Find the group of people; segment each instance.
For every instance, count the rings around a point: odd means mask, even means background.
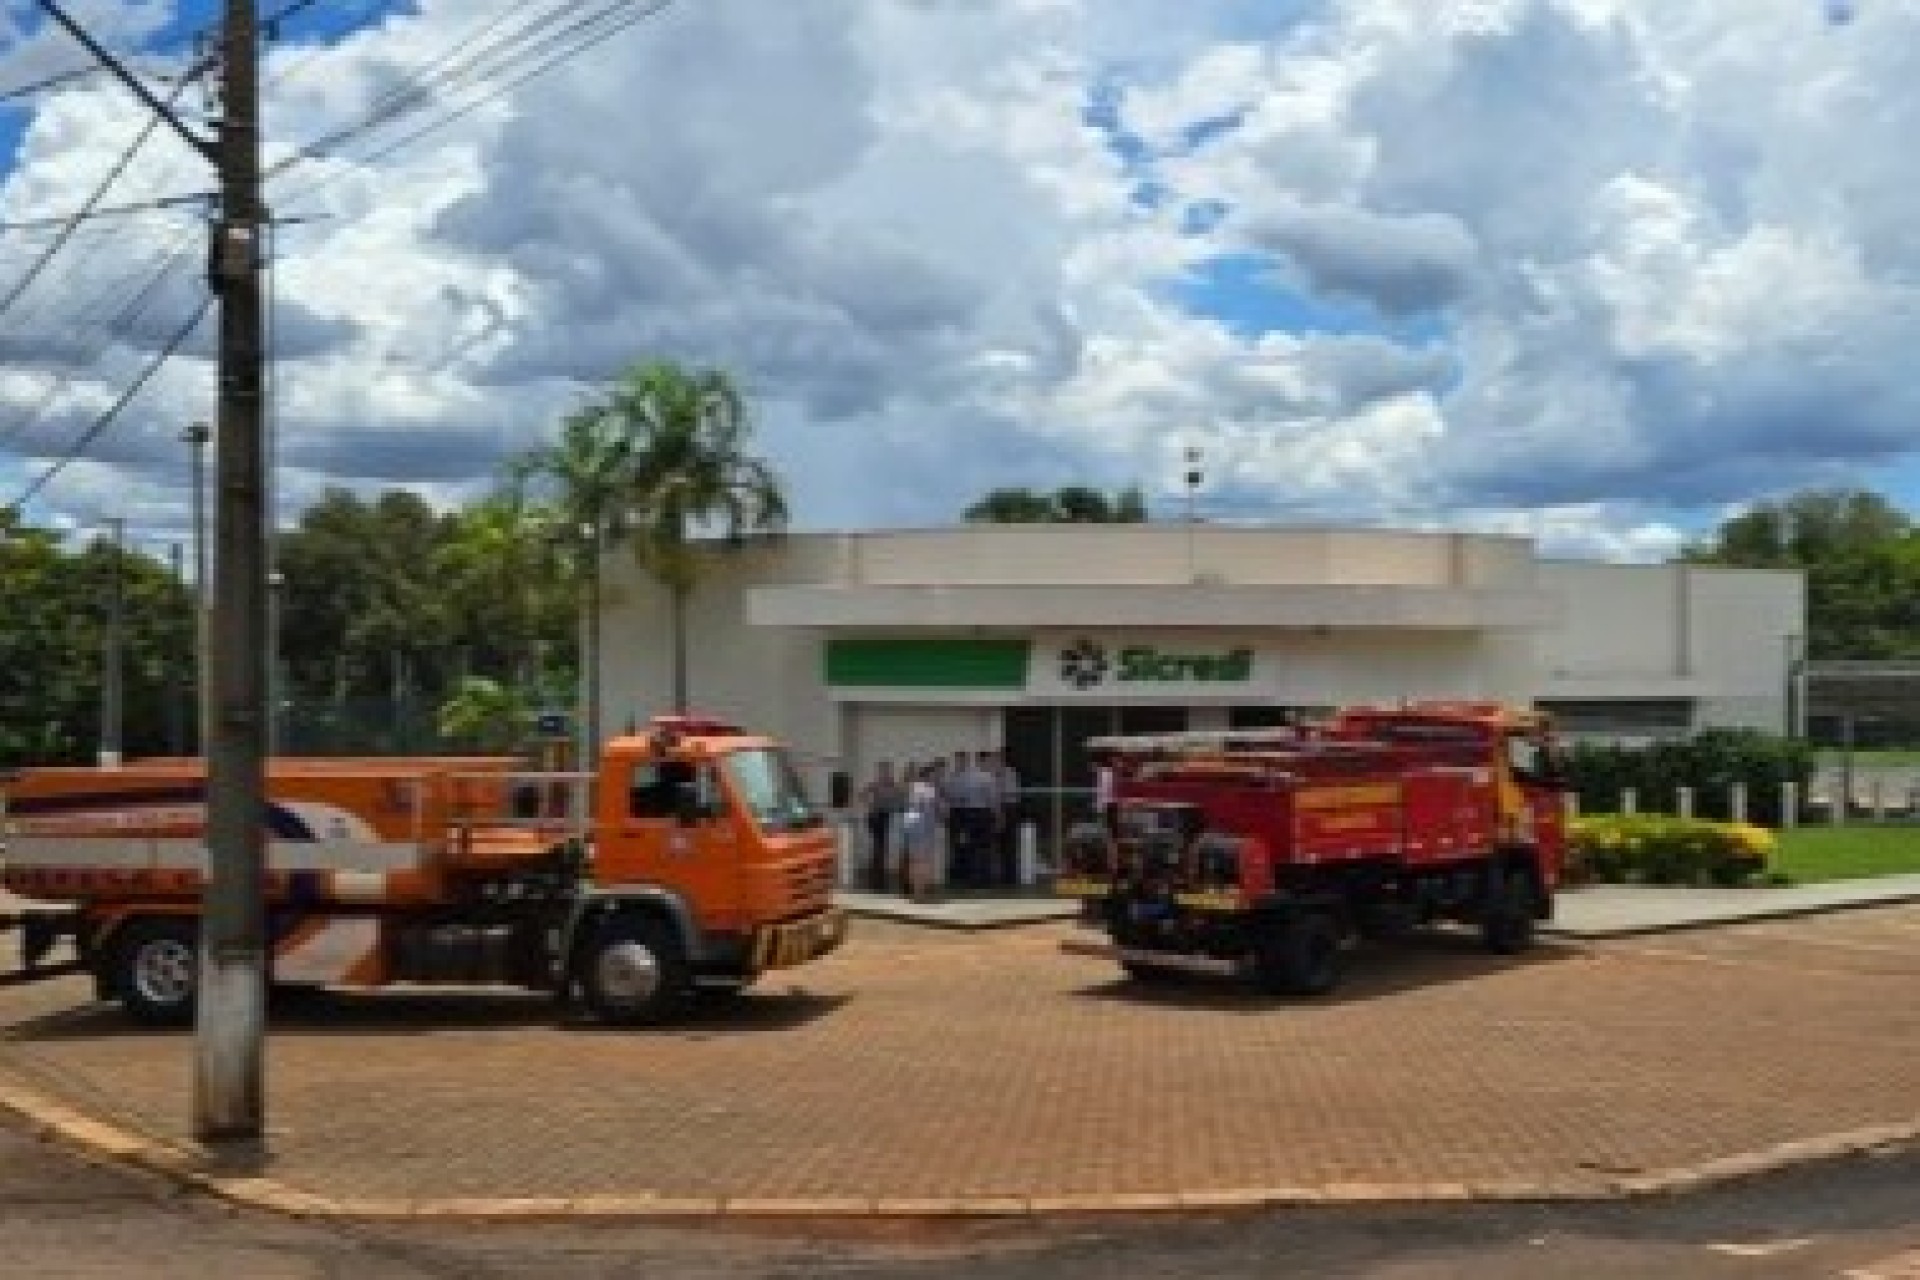
[[[947,852],[944,883],[960,889],[1011,887],[1018,883],[1018,808],[1021,782],[1012,767],[995,751],[956,751],[951,758],[904,764],[897,772],[892,762],[878,762],[874,774],[858,793],[868,835],[868,888],[876,893],[899,892],[912,897],[926,897],[942,884],[941,852]]]

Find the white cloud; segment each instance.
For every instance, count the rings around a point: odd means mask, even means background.
[[[553,75],[368,168],[361,148],[297,162],[272,187],[277,212],[320,215],[282,234],[281,448],[293,501],[328,483],[406,482],[457,496],[624,362],[653,353],[734,369],[760,406],[764,445],[790,477],[803,524],[940,523],[991,483],[1145,482],[1162,503],[1178,501],[1179,449],[1201,444],[1222,514],[1477,522],[1614,554],[1653,555],[1731,499],[1878,466],[1906,455],[1920,410],[1903,365],[1920,332],[1920,200],[1906,155],[1920,127],[1920,5],[1875,3],[1836,26],[1809,0],[1461,0],[1159,4],[1139,0],[711,0],[679,6]],[[276,155],[358,117],[371,99],[475,27],[472,3],[432,0],[324,51],[278,50],[269,112]],[[41,100],[0,195],[0,217],[35,217],[76,205],[140,121],[115,87],[89,84]],[[151,218],[64,258],[5,336],[7,358],[55,371],[97,342],[101,319],[70,300],[125,297],[157,230],[192,226]],[[209,413],[210,370],[191,358],[157,379],[118,439],[49,495],[78,512],[175,483],[178,423]],[[36,452],[56,449],[170,328],[197,276],[190,264],[33,435]],[[1220,254],[1252,255],[1285,295],[1197,314],[1191,290]],[[128,198],[204,186],[204,167],[173,140],[158,137],[125,187]],[[0,408],[30,406],[46,380],[7,370]],[[0,283],[30,258],[30,244],[0,239]],[[165,6],[127,7],[150,29]]]

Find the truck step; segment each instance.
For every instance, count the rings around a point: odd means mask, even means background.
[[[1065,953],[1157,968],[1215,976],[1235,977],[1245,972],[1243,966],[1237,961],[1205,956],[1125,947],[1070,938],[1059,945]]]

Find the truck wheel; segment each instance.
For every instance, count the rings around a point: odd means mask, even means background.
[[[1535,919],[1531,876],[1522,871],[1508,869],[1490,886],[1480,921],[1482,945],[1494,954],[1517,954],[1530,949],[1535,937]]]
[[[1141,984],[1164,985],[1174,982],[1182,976],[1177,970],[1136,961],[1122,961],[1121,966],[1128,979]]]
[[[127,924],[113,950],[111,985],[127,1014],[137,1021],[150,1025],[183,1025],[192,1019],[197,997],[198,967],[198,932],[193,922],[152,917]]]
[[[576,971],[585,1004],[594,1016],[608,1023],[633,1026],[658,1024],[683,1014],[693,1002],[693,988],[689,966],[679,937],[667,923],[653,916],[620,915],[603,922],[580,952]]]
[[[1308,997],[1323,995],[1336,988],[1342,975],[1341,939],[1339,926],[1331,914],[1324,911],[1306,911],[1283,919],[1278,928],[1265,937],[1256,956],[1256,984],[1269,993]]]

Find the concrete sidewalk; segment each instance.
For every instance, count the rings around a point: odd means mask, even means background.
[[[1778,888],[1719,889],[1629,885],[1594,885],[1564,892],[1557,901],[1556,918],[1542,929],[1548,935],[1571,939],[1604,939],[1812,914],[1844,909],[1920,901],[1920,873]],[[1011,897],[960,897],[933,903],[915,903],[891,895],[845,892],[838,900],[856,915],[932,927],[964,930],[1006,928],[1074,918],[1079,913],[1077,901],[1030,895]]]

